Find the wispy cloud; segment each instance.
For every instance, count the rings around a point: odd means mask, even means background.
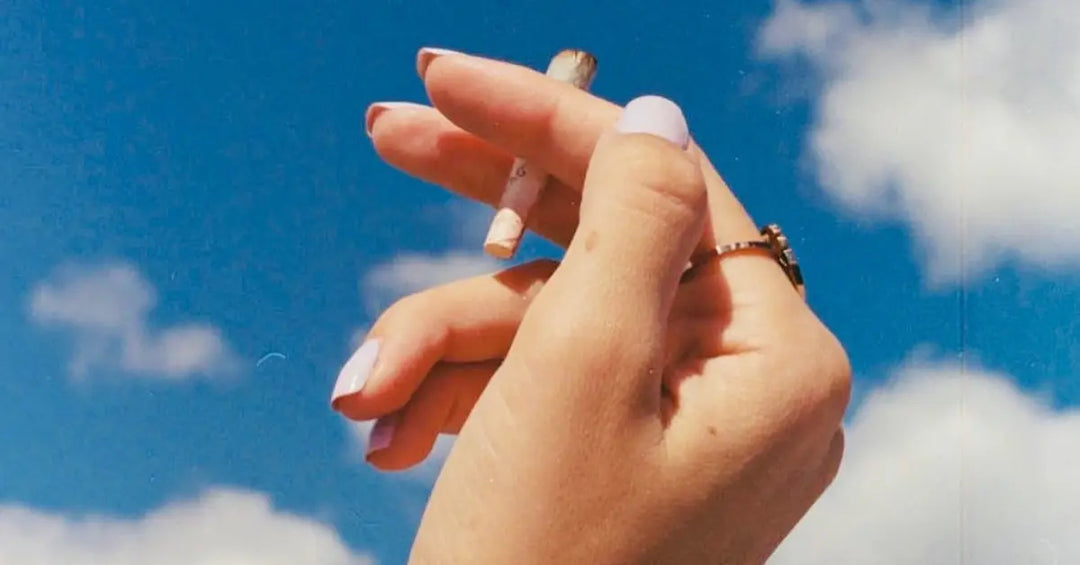
[[[874,563],[880,565],[923,563],[976,563],[990,565],[1025,563],[1080,563],[1080,482],[1076,481],[1076,470],[1080,465],[1080,411],[1059,412],[1014,387],[1005,375],[936,363],[913,363],[899,370],[892,384],[865,397],[848,428],[846,455],[838,478],[781,547],[770,564]]]
[[[208,492],[197,499],[176,501],[139,518],[126,519],[96,515],[75,517],[45,512],[21,506],[0,506],[0,562],[25,565],[52,565],[61,563],[69,565],[253,565],[292,565],[302,563],[325,565],[369,565],[375,562],[371,557],[351,551],[330,526],[308,518],[275,510],[265,495],[244,491],[222,489]]]
[[[434,251],[402,251],[387,261],[373,266],[362,277],[360,288],[370,315],[375,316],[392,303],[403,296],[468,277],[497,272],[507,268],[511,263],[495,259],[483,253],[482,246],[492,214],[489,207],[470,202],[458,202],[429,210],[424,214],[435,218],[439,229],[452,235],[450,245],[445,249]]]
[[[497,272],[506,267],[502,263],[485,255],[480,251],[454,250],[432,253],[406,252],[399,254],[388,262],[377,265],[367,272],[362,281],[362,293],[374,313],[380,311],[394,301],[406,295],[468,277]]]
[[[926,253],[928,280],[935,285],[956,283],[965,270],[974,277],[1010,260],[1045,269],[1080,268],[1080,224],[1074,217],[1080,205],[1076,181],[1080,173],[1080,73],[1080,3],[1057,0],[1012,0],[966,3],[964,13],[932,7],[930,3],[875,0],[808,2],[781,0],[760,34],[761,53],[766,57],[807,62],[821,88],[814,96],[814,120],[807,147],[819,184],[844,208],[870,218],[906,220]]]
[[[227,373],[234,368],[235,360],[219,328],[203,323],[190,323],[157,329],[150,328],[148,316],[157,303],[157,295],[153,286],[131,265],[117,263],[97,266],[67,266],[57,269],[52,276],[35,287],[30,297],[29,312],[33,321],[45,327],[61,329],[71,333],[74,340],[74,352],[68,368],[75,377],[84,377],[96,368],[115,368],[135,376],[165,379],[178,379]]]

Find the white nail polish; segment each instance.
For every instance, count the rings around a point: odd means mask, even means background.
[[[416,63],[417,72],[421,79],[424,78],[428,67],[433,60],[438,57],[448,55],[462,55],[463,53],[456,51],[442,48],[424,47],[418,51]]]
[[[409,102],[377,102],[370,105],[366,113],[365,120],[365,131],[369,138],[372,134],[372,129],[376,121],[381,114],[386,111],[405,108],[422,109],[426,109],[430,106]]]
[[[366,451],[365,457],[370,457],[370,455],[378,451],[385,449],[391,445],[398,421],[399,417],[399,413],[391,413],[376,420],[370,432],[368,444]]]
[[[332,393],[331,402],[331,407],[336,409],[339,399],[361,391],[370,376],[376,362],[379,350],[379,342],[376,338],[366,342],[353,354],[340,371]]]

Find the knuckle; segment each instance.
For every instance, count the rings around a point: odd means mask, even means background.
[[[849,357],[843,347],[834,335],[821,325],[814,337],[803,342],[809,346],[808,355],[812,355],[813,362],[806,364],[814,374],[808,375],[811,386],[810,396],[814,413],[832,423],[840,424],[846,412],[852,395],[853,372]]]
[[[624,177],[642,187],[635,196],[643,199],[640,203],[649,210],[659,206],[673,208],[676,212],[696,213],[705,202],[706,193],[703,176],[699,166],[689,155],[661,139],[619,139],[622,146],[618,150]]]
[[[853,384],[853,372],[850,360],[845,350],[836,339],[829,333],[830,352],[828,356],[829,362],[826,373],[828,378],[828,383],[826,399],[837,419],[841,419],[846,411],[851,399]]]
[[[777,392],[778,401],[777,433],[784,434],[796,429],[808,432],[812,430],[833,430],[842,423],[852,394],[852,368],[846,352],[838,340],[820,321],[811,316],[811,324],[792,323],[776,339],[777,348],[768,356],[768,373],[785,375],[784,384]]]
[[[447,324],[443,321],[446,317],[447,301],[440,299],[436,288],[412,293],[399,299],[388,307],[378,319],[373,327],[379,329],[384,333],[413,332],[419,320],[426,320],[423,326],[427,335],[436,340],[443,339],[448,331]]]
[[[841,428],[834,432],[829,442],[820,470],[821,476],[820,478],[821,482],[819,492],[823,492],[834,483],[839,474],[844,457],[846,446],[845,431]]]
[[[388,307],[382,317],[393,320],[408,318],[417,313],[424,311],[429,301],[428,296],[428,292],[422,291],[412,293],[400,298]]]

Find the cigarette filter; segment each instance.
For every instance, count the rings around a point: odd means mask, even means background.
[[[538,199],[548,179],[548,173],[518,157],[514,162],[496,213],[489,229],[484,246],[485,252],[497,258],[506,259],[513,257],[523,236],[528,215]],[[588,90],[596,73],[597,59],[590,54],[581,50],[567,49],[558,53],[551,61],[546,72],[547,76],[573,85],[583,90]]]

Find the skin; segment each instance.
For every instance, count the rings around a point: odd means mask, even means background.
[[[567,248],[562,264],[542,261],[438,287],[403,299],[380,316],[368,336],[383,342],[376,368],[362,392],[341,400],[339,412],[355,421],[393,416],[399,421],[391,446],[368,456],[371,465],[384,470],[405,469],[425,459],[439,433],[460,434],[434,488],[414,543],[411,563],[763,563],[835,477],[843,452],[842,418],[850,397],[850,365],[841,345],[801,298],[772,258],[755,250],[712,260],[683,277],[683,267],[692,254],[715,244],[759,238],[757,227],[697,145],[684,151],[653,135],[612,133],[620,107],[523,67],[471,56],[447,55],[433,59],[422,74],[433,108],[396,108],[375,114],[371,130],[375,150],[390,165],[470,199],[496,206],[514,154],[549,170],[553,179],[530,217],[530,229]]]

